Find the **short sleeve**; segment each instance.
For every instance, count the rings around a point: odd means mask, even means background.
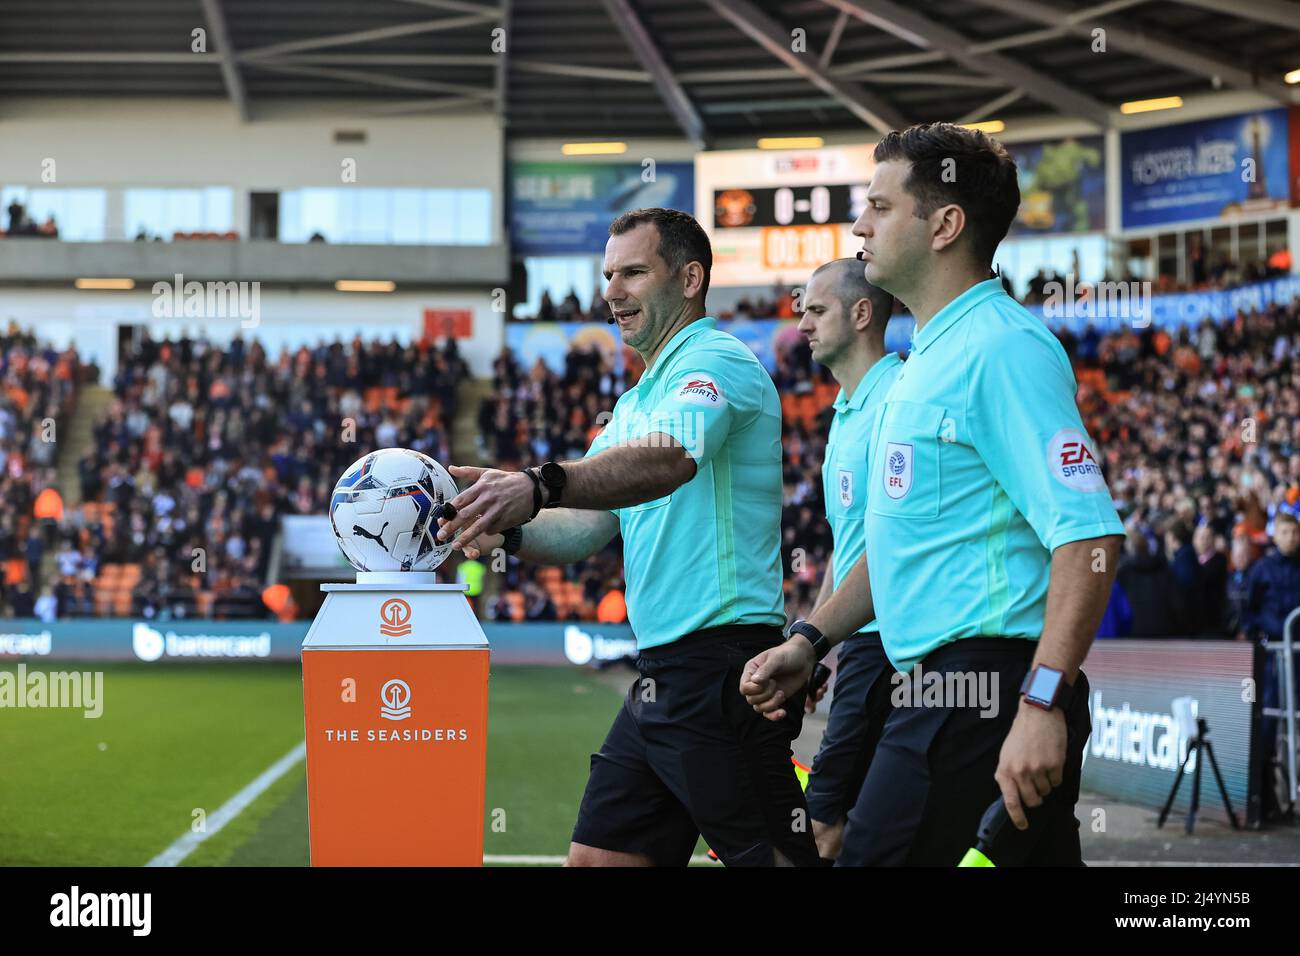
[[[990,337],[973,354],[967,394],[967,411],[974,447],[1004,492],[1049,551],[1073,541],[1124,533],[1105,480],[1096,447],[1084,429],[1075,400],[1075,378],[1060,347],[1022,328]]]
[[[732,432],[751,422],[761,401],[761,385],[751,364],[761,370],[761,366],[725,352],[695,352],[664,372],[666,377],[663,396],[648,414],[645,434],[659,432],[669,435],[679,442],[700,468],[707,465]]]

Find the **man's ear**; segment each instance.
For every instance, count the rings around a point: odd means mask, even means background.
[[[851,315],[854,331],[861,333],[870,327],[873,316],[873,309],[871,301],[867,298],[863,298],[854,303]]]
[[[704,271],[702,264],[697,261],[692,261],[685,264],[682,269],[683,298],[693,298],[698,297],[703,287]]]
[[[935,251],[941,251],[952,246],[964,232],[966,214],[960,205],[949,204],[936,210],[929,218],[932,233],[931,248]]]

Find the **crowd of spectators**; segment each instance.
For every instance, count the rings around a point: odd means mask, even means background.
[[[594,295],[589,305],[584,308],[576,291],[572,289],[557,305],[549,291],[544,291],[535,314],[518,317],[519,321],[554,322],[573,322],[606,321],[610,316],[609,308],[598,290]],[[794,297],[792,291],[778,283],[765,295],[743,295],[732,307],[721,310],[716,317],[723,319],[742,318],[796,318]]]
[[[1257,636],[1268,631],[1261,621],[1270,598],[1263,574],[1253,570],[1270,550],[1278,514],[1300,514],[1300,305],[1299,301],[1171,332],[1155,328],[1058,334],[1078,373],[1080,410],[1103,455],[1112,492],[1129,534],[1103,636]],[[618,373],[611,357],[591,348],[569,353],[564,372],[551,371],[541,360],[525,371],[508,351],[496,361],[493,396],[480,408],[481,453],[506,468],[581,456],[619,395],[640,373],[635,360]],[[790,415],[783,424],[784,488],[782,551],[789,615],[806,614],[815,598],[832,547],[819,472],[832,410],[824,406],[812,424]],[[774,379],[782,395],[818,392],[831,380],[802,343],[778,350]],[[598,557],[566,571],[566,578],[580,582],[587,600],[569,614],[591,616],[599,593],[620,586],[617,540]],[[511,561],[506,586],[524,593],[538,572]],[[524,600],[542,616],[553,613],[545,601]],[[1279,600],[1300,604],[1300,590]]]
[[[1198,240],[1191,243],[1188,255],[1186,280],[1181,282],[1175,275],[1161,273],[1151,280],[1151,293],[1158,294],[1226,289],[1284,276],[1291,270],[1291,254],[1286,248],[1276,251],[1266,259],[1241,261],[1222,256],[1207,259]],[[1095,284],[1078,280],[1079,268],[1077,254],[1071,272],[1063,274],[1050,267],[1040,269],[1028,280],[1020,301],[1027,305],[1040,304],[1071,289],[1077,298],[1090,297],[1096,290]],[[1102,281],[1106,283],[1127,283],[1137,281],[1131,274],[1118,279],[1108,275]]]
[[[1157,275],[1151,285],[1152,294],[1231,288],[1289,274],[1291,263],[1290,251],[1280,250],[1265,260],[1239,262],[1225,257],[1217,257],[1210,264],[1197,248],[1189,256],[1187,281],[1181,282],[1170,274]],[[1072,290],[1075,298],[1084,298],[1095,292],[1095,284],[1078,280],[1079,269],[1077,257],[1072,272],[1063,274],[1051,267],[1041,268],[1027,280],[1022,290],[1008,285],[1008,291],[1026,305],[1041,304],[1054,294],[1058,296]],[[717,318],[788,319],[797,318],[797,304],[792,290],[780,282],[765,293],[744,295],[731,306],[717,312]],[[548,291],[544,292],[535,315],[524,317],[520,321],[565,322],[605,321],[609,315],[608,306],[597,291],[588,307],[583,308],[575,290],[571,290],[557,305]],[[1119,281],[1107,275],[1103,282],[1135,281],[1131,276]]]
[[[58,548],[54,614],[65,617],[96,613],[93,584],[102,565],[128,565],[139,569],[131,591],[130,614],[153,618],[182,618],[199,614],[228,618],[269,616],[265,593],[274,537],[282,514],[324,514],[337,476],[366,450],[392,446],[409,447],[443,462],[452,460],[449,437],[456,408],[457,385],[467,371],[452,339],[442,346],[361,340],[283,349],[272,359],[258,342],[236,337],[228,347],[216,347],[203,337],[156,341],[145,335],[121,361],[107,415],[94,426],[93,448],[78,464],[83,507],[69,512],[51,531]]]
[[[10,322],[0,339],[0,568],[4,568],[0,589],[0,609],[7,617],[32,615],[42,592],[39,573],[46,552],[57,545],[56,528],[63,511],[55,473],[58,436],[75,410],[83,379],[98,373],[92,366],[83,366],[74,348],[60,351]]]
[[[1259,595],[1250,596],[1251,568],[1269,548],[1279,514],[1300,514],[1300,299],[1216,324],[1208,321],[1173,332],[1152,328],[1100,335],[1090,329],[1080,336],[1062,335],[1063,343],[1077,365],[1080,410],[1105,459],[1110,488],[1129,532],[1117,585],[1131,612],[1113,615],[1109,630],[1118,636],[1247,636],[1258,630]]]
[[[612,358],[594,347],[569,350],[563,372],[552,371],[540,358],[530,369],[523,369],[514,354],[505,348],[493,364],[493,394],[482,402],[478,414],[479,454],[499,468],[514,469],[539,465],[544,461],[580,458],[602,426],[619,395],[636,381],[640,371],[639,361],[626,362],[618,371]],[[486,607],[487,618],[508,620],[521,615],[525,620],[596,619],[600,602],[610,593],[623,591],[621,541],[617,538],[598,554],[564,569],[562,580],[576,585],[577,597],[562,612],[543,582],[553,579],[546,569],[508,559],[501,591]]]
[[[24,204],[15,199],[7,206],[8,224],[7,232],[0,233],[0,236],[15,237],[58,238],[58,227],[53,214],[48,215],[44,222],[38,223],[31,218]]]
[[[4,612],[72,616],[96,614],[95,583],[104,565],[136,565],[130,612],[146,616],[261,616],[275,531],[283,514],[323,514],[336,477],[365,449],[405,445],[447,463],[457,385],[466,370],[452,339],[442,346],[354,340],[267,353],[256,340],[215,347],[203,337],[155,341],[146,335],[122,358],[107,415],[95,425],[92,450],[78,465],[83,506],[64,513],[54,474],[54,443],[40,440],[40,423],[66,420],[75,406],[77,383],[86,375],[73,350],[60,354],[10,327],[0,349],[0,560],[5,563]],[[1300,514],[1300,306],[1300,301],[1172,331],[1153,328],[1058,333],[1077,370],[1080,411],[1097,443],[1129,537],[1102,636],[1256,636],[1278,630],[1266,606],[1292,581],[1275,567],[1279,515]],[[480,457],[508,469],[581,456],[642,366],[626,348],[620,362],[594,347],[571,350],[561,371],[539,361],[527,369],[506,349],[494,363],[492,393],[477,410]],[[782,549],[789,613],[808,613],[831,552],[820,471],[832,409],[822,401],[815,416],[784,416]],[[487,618],[590,619],[615,607],[624,587],[618,539],[599,554],[556,573],[509,560],[500,586],[481,608]],[[834,384],[803,343],[778,347],[774,379],[782,395],[826,395]]]

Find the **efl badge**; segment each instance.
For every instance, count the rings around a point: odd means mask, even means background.
[[[839,500],[842,507],[847,508],[852,506],[853,502],[853,474],[851,470],[847,469],[840,469],[838,473],[838,478]]]
[[[886,494],[893,499],[903,499],[911,489],[913,478],[913,447],[912,443],[888,442],[885,449],[883,478]]]

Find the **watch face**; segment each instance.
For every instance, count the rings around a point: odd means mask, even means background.
[[[1040,665],[1035,671],[1026,695],[1029,699],[1049,707],[1054,699],[1062,677],[1061,673]]]
[[[556,463],[552,462],[547,462],[541,468],[540,473],[543,481],[549,485],[563,484],[565,480],[566,475],[562,467]]]

